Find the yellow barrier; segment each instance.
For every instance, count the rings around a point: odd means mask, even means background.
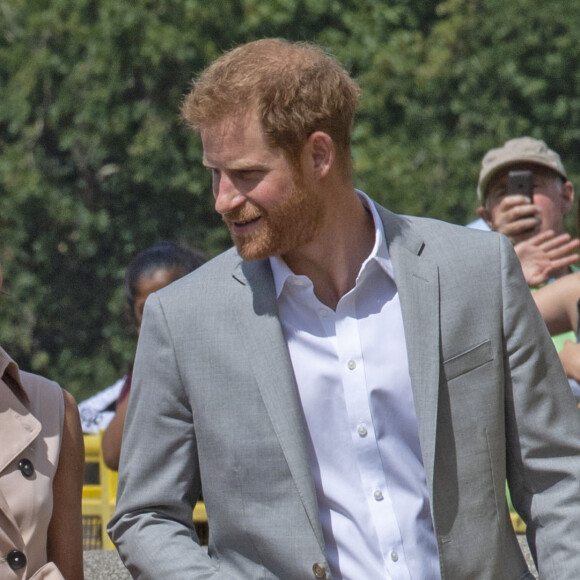
[[[99,547],[111,551],[114,547],[106,531],[106,525],[114,513],[116,500],[117,478],[117,472],[107,468],[103,460],[101,449],[101,434],[96,435],[84,435],[85,451],[85,483],[83,487],[82,507],[85,547]],[[89,538],[97,530],[100,537],[100,547],[96,538]],[[87,528],[89,522],[93,523],[91,533]]]
[[[106,531],[106,525],[111,518],[115,510],[117,486],[117,472],[110,469],[105,465],[102,454],[101,442],[102,434],[90,435],[84,434],[85,452],[85,480],[82,497],[83,533],[83,545],[85,549],[100,548],[107,550],[115,549]],[[193,512],[193,519],[201,544],[208,544],[208,535],[207,516],[204,501],[199,501],[195,506]]]

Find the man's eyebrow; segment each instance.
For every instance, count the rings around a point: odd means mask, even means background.
[[[267,166],[260,162],[255,162],[249,161],[245,162],[243,161],[231,168],[234,170],[262,170]]]
[[[233,163],[230,165],[226,164],[225,169],[232,171],[239,171],[254,170],[258,171],[266,169],[266,164],[258,161],[245,160],[241,160],[241,161]],[[202,165],[207,168],[211,169],[215,167],[210,162],[205,159],[202,159]]]

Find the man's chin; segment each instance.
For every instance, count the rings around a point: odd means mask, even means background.
[[[233,240],[239,255],[246,261],[257,261],[265,259],[273,255],[274,253],[271,249],[262,245],[251,243],[245,243],[235,239]]]

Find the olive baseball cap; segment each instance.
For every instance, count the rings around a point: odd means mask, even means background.
[[[548,147],[544,141],[525,136],[509,140],[501,147],[492,149],[483,156],[477,189],[478,200],[483,201],[486,188],[493,176],[501,170],[511,165],[523,163],[530,163],[551,169],[565,179],[567,179],[567,175],[559,155]]]

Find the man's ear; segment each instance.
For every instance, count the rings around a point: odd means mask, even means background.
[[[562,185],[560,196],[562,201],[562,214],[565,215],[571,210],[573,206],[575,193],[573,184],[569,181],[565,181]]]
[[[332,138],[327,134],[321,131],[316,131],[309,136],[304,151],[307,157],[306,161],[315,178],[322,178],[327,176],[335,160],[335,147]]]
[[[484,205],[480,205],[476,210],[477,215],[484,220],[487,224],[492,230],[494,229],[493,224],[491,213],[488,211]]]

